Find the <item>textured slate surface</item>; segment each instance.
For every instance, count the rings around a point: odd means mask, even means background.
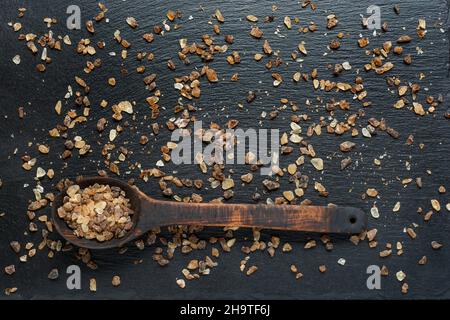
[[[12,298],[159,298],[164,299],[187,298],[285,298],[304,299],[327,298],[404,298],[394,272],[404,270],[410,287],[409,298],[450,298],[448,235],[450,228],[448,212],[444,210],[426,224],[416,212],[419,206],[429,211],[431,198],[438,198],[443,205],[449,201],[448,195],[438,195],[437,188],[442,184],[450,189],[448,163],[450,143],[449,122],[442,115],[448,108],[449,90],[448,1],[400,1],[401,15],[394,15],[391,1],[380,1],[382,19],[388,21],[391,31],[376,39],[360,26],[360,17],[372,1],[320,1],[317,13],[301,9],[297,1],[278,2],[278,10],[272,14],[270,2],[232,1],[225,3],[214,1],[195,3],[144,1],[107,1],[109,22],[98,25],[93,39],[107,41],[108,49],[101,53],[103,67],[86,78],[93,88],[90,97],[95,106],[105,96],[109,101],[138,100],[136,123],[140,129],[120,136],[119,141],[130,140],[128,148],[135,153],[130,161],[139,161],[145,169],[152,167],[159,158],[159,145],[168,138],[167,130],[143,148],[136,142],[142,133],[150,134],[147,106],[144,100],[147,95],[140,76],[132,72],[138,64],[133,57],[137,49],[145,46],[157,57],[150,70],[158,74],[157,85],[163,92],[160,122],[171,117],[179,94],[173,88],[172,77],[190,72],[194,66],[201,67],[201,61],[192,57],[192,66],[183,66],[176,56],[179,37],[199,42],[203,33],[212,34],[211,26],[206,23],[218,6],[227,20],[221,27],[222,34],[234,34],[236,41],[230,48],[241,52],[242,64],[230,68],[221,54],[211,64],[223,81],[213,85],[202,82],[202,96],[196,103],[205,122],[214,121],[224,124],[228,117],[239,118],[241,128],[255,127],[262,111],[270,112],[283,96],[296,102],[306,111],[305,101],[318,95],[305,83],[296,84],[289,80],[295,71],[308,72],[317,66],[319,73],[332,77],[325,65],[348,60],[354,69],[342,75],[342,81],[353,81],[355,68],[361,68],[368,59],[355,43],[360,33],[371,37],[371,47],[396,38],[403,33],[414,35],[418,17],[426,17],[428,30],[425,40],[405,45],[405,50],[413,55],[413,66],[406,67],[397,56],[394,73],[406,81],[418,81],[418,72],[424,72],[426,78],[419,83],[432,95],[443,94],[446,100],[434,114],[419,118],[410,111],[392,109],[396,96],[387,90],[383,76],[363,75],[372,107],[365,109],[366,115],[358,124],[362,126],[369,117],[386,118],[389,125],[401,133],[400,139],[393,140],[383,132],[371,139],[356,137],[357,151],[353,154],[354,162],[345,172],[338,171],[341,155],[337,145],[348,138],[325,135],[309,139],[327,167],[321,175],[308,166],[301,170],[313,181],[320,180],[330,192],[328,199],[318,197],[311,185],[305,196],[319,204],[332,203],[362,207],[368,214],[374,200],[361,200],[361,195],[369,185],[380,190],[380,198],[375,201],[381,213],[379,220],[369,218],[370,227],[378,229],[379,248],[370,250],[365,242],[356,247],[343,237],[334,237],[335,250],[328,252],[321,245],[310,251],[302,249],[307,236],[318,240],[318,235],[282,233],[282,240],[293,244],[294,250],[288,254],[277,253],[272,260],[265,252],[252,254],[249,263],[259,265],[259,271],[248,278],[239,271],[239,262],[244,256],[238,248],[246,242],[247,231],[238,232],[240,239],[231,253],[223,254],[209,276],[189,282],[185,290],[180,290],[174,282],[189,259],[205,256],[205,252],[195,252],[188,256],[177,255],[169,265],[163,269],[151,260],[153,247],[140,251],[135,248],[120,256],[114,251],[94,252],[93,257],[100,269],[94,272],[82,265],[82,291],[68,291],[65,285],[65,267],[78,262],[71,253],[58,254],[50,261],[42,251],[23,265],[9,248],[10,240],[38,242],[38,235],[25,236],[27,200],[33,197],[33,172],[22,171],[20,156],[24,154],[37,155],[36,147],[28,148],[28,143],[48,142],[53,151],[63,152],[63,140],[49,140],[47,131],[62,120],[54,112],[55,101],[62,98],[75,75],[80,75],[85,60],[66,47],[62,53],[50,53],[54,61],[43,75],[33,71],[39,57],[32,56],[6,24],[16,18],[18,7],[24,5],[28,10],[22,21],[24,32],[43,33],[46,29],[43,18],[51,15],[61,21],[51,29],[57,34],[69,34],[74,42],[88,34],[84,31],[65,30],[66,3],[62,1],[4,1],[0,21],[0,177],[5,182],[0,192],[0,212],[7,212],[0,220],[0,266],[16,263],[17,273],[11,277],[0,274],[0,288],[16,286],[20,289]],[[280,50],[281,57],[290,64],[277,69],[286,80],[279,88],[273,88],[271,76],[262,63],[253,62],[253,54],[261,51],[262,42],[249,38],[250,24],[244,18],[248,13],[261,17],[274,14],[275,22],[268,24],[259,23],[274,50]],[[56,154],[38,158],[40,167],[55,169],[56,178],[95,174],[104,165],[98,147],[85,159],[71,158],[66,167]],[[157,38],[151,45],[144,44],[140,35],[162,21],[168,8],[183,10],[182,29]],[[107,52],[120,50],[111,38],[117,28],[134,44],[124,65],[131,73],[125,77],[120,76],[120,58],[107,56]],[[95,131],[96,120],[103,116],[110,118],[110,111],[93,107],[89,122],[74,130],[92,144],[108,141],[106,134],[99,139]],[[316,34],[300,35],[294,29],[287,33],[281,21],[285,15],[298,16],[303,25],[313,19],[320,27]],[[390,275],[382,280],[382,289],[370,291],[366,287],[366,268],[373,264],[389,266]],[[251,202],[251,193],[261,189],[262,177],[257,177],[249,187],[236,186],[233,202]],[[388,242],[394,244],[398,241],[403,242],[405,255],[381,260],[378,251]],[[291,112],[285,109],[275,121],[262,120],[259,127],[287,129]],[[326,45],[339,30],[351,35],[342,41],[342,49],[324,56]],[[306,41],[309,54],[301,65],[288,57],[300,40]],[[339,16],[339,26],[325,37],[324,22],[328,11]],[[93,1],[76,1],[81,8],[83,21],[95,15],[97,8]],[[198,173],[189,166],[167,166],[166,171],[177,170],[180,176],[199,177]],[[251,89],[257,91],[257,100],[240,111],[237,106]],[[422,176],[424,187],[419,191],[413,182],[405,188],[400,182],[401,178]],[[146,184],[138,181],[139,186],[149,194],[160,198],[156,180]],[[403,227],[417,222],[417,239],[413,241],[403,233]],[[135,16],[141,25],[135,32],[124,23],[127,16]],[[288,269],[294,262],[305,276],[297,282]],[[48,272],[56,266],[60,271],[60,279],[52,282],[47,279]],[[98,292],[94,295],[87,290],[90,277],[97,278]],[[208,201],[221,195],[218,190],[203,190],[202,195]],[[109,75],[116,75],[119,84],[113,90],[105,85]],[[123,280],[120,288],[112,288],[111,277],[118,273]],[[328,115],[323,109],[310,107],[307,112],[317,117]],[[431,240],[443,241],[444,247],[437,252],[430,249]],[[173,58],[178,68],[173,72],[167,71],[166,60]],[[17,106],[23,106],[27,114],[23,121],[17,118]],[[240,72],[240,81],[234,84],[228,80],[233,72]],[[419,267],[416,262],[423,255],[428,255],[429,263]],[[409,133],[416,137],[413,147],[404,144]],[[21,55],[22,63],[16,67],[11,60],[16,53]],[[351,97],[334,93],[326,93],[324,99]],[[210,229],[200,235],[222,235],[221,230]],[[235,179],[245,172],[247,168],[235,166]],[[373,165],[373,158],[383,156],[381,168]],[[402,205],[398,215],[391,212],[396,201]],[[328,270],[324,275],[318,272],[319,264],[327,264]],[[340,256],[347,260],[345,267],[336,264]],[[281,38],[274,34],[277,26],[286,37]],[[52,182],[44,181],[45,190],[52,190]],[[295,160],[298,155],[292,155],[281,164]],[[415,47],[420,46],[425,54],[417,55]],[[138,172],[134,171],[123,178],[136,177]],[[132,264],[137,258],[145,261],[139,265]],[[409,172],[404,165],[407,161],[412,165]],[[419,150],[418,143],[425,143],[425,149]],[[263,231],[265,239],[271,234],[280,234]],[[360,107],[354,102],[351,112]],[[290,187],[284,178],[283,187]],[[189,195],[188,189],[180,194]]]

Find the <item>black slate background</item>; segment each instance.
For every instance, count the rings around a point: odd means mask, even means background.
[[[67,1],[2,1],[0,18],[0,177],[5,182],[0,192],[0,212],[7,213],[0,221],[0,267],[14,263],[18,271],[12,276],[0,275],[0,289],[17,285],[19,291],[8,299],[62,298],[66,299],[125,298],[175,299],[220,298],[236,299],[257,298],[292,299],[341,298],[450,298],[448,235],[450,231],[449,213],[444,209],[426,224],[416,212],[419,206],[429,211],[431,198],[439,199],[443,208],[449,200],[448,193],[440,196],[437,191],[440,184],[450,189],[448,163],[450,143],[449,122],[442,115],[449,107],[449,88],[448,1],[400,1],[401,15],[394,15],[392,1],[376,1],[382,8],[382,19],[388,21],[391,31],[376,38],[360,27],[360,16],[373,1],[318,1],[319,11],[302,10],[296,1],[278,2],[273,24],[263,24],[260,18],[272,14],[270,1],[207,1],[198,3],[175,1],[107,1],[109,22],[96,25],[95,41],[106,40],[107,48],[98,55],[103,59],[103,66],[90,75],[83,75],[82,69],[87,58],[76,55],[72,48],[64,46],[62,53],[50,52],[53,62],[42,75],[33,70],[40,57],[32,55],[6,23],[16,20],[18,7],[25,6],[27,10],[21,31],[41,34],[47,30],[42,18],[49,16],[58,18],[59,23],[51,28],[57,36],[69,34],[73,42],[88,36],[86,30],[70,31],[65,28]],[[249,278],[239,271],[239,262],[245,256],[239,249],[250,232],[238,231],[239,240],[232,252],[221,254],[218,267],[213,269],[210,275],[188,283],[185,290],[178,289],[174,279],[181,277],[181,269],[190,259],[211,253],[209,249],[184,256],[178,253],[168,267],[160,268],[151,258],[154,246],[141,251],[131,246],[126,254],[118,255],[115,250],[92,253],[100,268],[93,272],[67,252],[48,259],[45,252],[40,252],[27,263],[21,263],[9,247],[10,240],[39,242],[39,235],[24,235],[27,226],[26,209],[28,200],[33,198],[34,172],[24,172],[20,155],[38,156],[38,166],[55,169],[55,181],[42,181],[47,192],[59,178],[93,174],[104,167],[98,146],[87,158],[72,157],[65,166],[57,154],[63,151],[63,141],[48,138],[47,131],[63,120],[54,113],[55,102],[63,97],[69,84],[75,89],[73,75],[82,75],[92,87],[90,98],[94,106],[88,121],[70,133],[81,135],[94,146],[97,140],[105,144],[108,134],[99,138],[95,130],[96,120],[103,116],[109,119],[112,112],[95,107],[102,98],[116,102],[129,99],[138,101],[136,121],[128,120],[139,128],[119,136],[118,143],[129,140],[128,148],[134,152],[131,162],[139,161],[144,169],[152,167],[159,158],[159,146],[169,138],[165,129],[144,148],[136,142],[142,133],[150,134],[148,112],[144,99],[147,95],[140,76],[133,72],[137,64],[134,58],[137,48],[154,51],[156,59],[146,71],[158,73],[157,83],[163,94],[160,122],[171,117],[178,97],[172,79],[203,65],[197,58],[191,58],[192,65],[186,67],[177,59],[178,39],[182,37],[199,42],[203,33],[213,34],[211,25],[206,23],[216,8],[220,8],[227,21],[221,26],[222,34],[234,34],[235,42],[229,49],[241,52],[242,64],[228,67],[224,55],[218,55],[211,65],[223,80],[216,84],[202,83],[202,97],[195,103],[199,110],[196,114],[206,122],[213,121],[224,124],[229,117],[238,118],[242,128],[255,127],[288,129],[290,110],[282,111],[276,120],[258,122],[262,111],[270,112],[283,96],[298,102],[301,110],[314,115],[314,121],[328,114],[321,108],[305,107],[307,97],[312,101],[317,94],[305,83],[294,84],[290,79],[294,71],[308,72],[317,66],[319,74],[332,78],[325,64],[349,61],[354,69],[343,74],[341,80],[352,82],[356,72],[368,59],[355,43],[360,33],[371,37],[371,47],[396,38],[403,33],[414,35],[418,17],[427,18],[428,33],[425,39],[405,45],[405,50],[413,55],[413,66],[404,66],[399,57],[392,57],[397,66],[391,73],[399,75],[403,81],[417,81],[433,95],[443,94],[446,100],[433,115],[419,117],[406,109],[396,110],[392,108],[396,95],[387,90],[384,77],[362,72],[372,105],[365,109],[366,117],[383,118],[402,135],[397,141],[382,132],[370,139],[355,137],[358,148],[353,154],[354,163],[342,173],[338,168],[342,156],[337,146],[349,136],[336,137],[325,134],[309,139],[325,162],[325,170],[320,174],[308,164],[301,170],[313,180],[320,180],[330,192],[329,198],[319,198],[311,185],[305,196],[319,204],[333,203],[361,207],[368,213],[375,201],[382,216],[377,220],[369,217],[370,228],[378,228],[379,248],[370,250],[365,242],[356,247],[343,237],[332,237],[336,248],[330,253],[319,243],[317,248],[307,251],[302,247],[309,236],[319,241],[319,235],[263,231],[264,240],[274,233],[293,244],[294,250],[286,255],[278,252],[272,260],[265,252],[252,254],[249,263],[259,265],[259,271]],[[244,18],[248,13],[260,17],[259,25],[273,47],[289,65],[278,68],[286,80],[279,88],[273,88],[270,74],[261,63],[253,61],[253,54],[261,51],[262,42],[249,38],[250,23]],[[144,43],[140,36],[163,20],[168,9],[183,10],[182,28],[158,38],[150,45]],[[117,27],[133,45],[123,66],[131,72],[126,76],[120,76],[121,58],[107,56],[108,51],[121,52],[111,37]],[[389,266],[390,275],[382,280],[382,289],[370,291],[366,287],[366,268],[373,264]],[[282,23],[284,15],[299,16],[302,25],[313,19],[319,26],[319,32],[303,35],[293,30],[287,32]],[[68,291],[65,284],[65,268],[72,264],[79,264],[82,270],[82,291]],[[262,177],[257,177],[249,187],[236,186],[233,202],[251,202],[251,193],[261,190]],[[394,245],[398,240],[404,244],[404,256],[381,259],[377,254],[388,241]],[[342,49],[323,57],[328,42],[338,31],[349,32],[350,38],[342,40]],[[308,55],[301,65],[288,57],[302,39],[307,43]],[[188,166],[165,166],[166,172],[177,171],[179,176],[200,177],[198,170]],[[83,21],[94,16],[98,9],[94,1],[79,1]],[[402,295],[395,274],[399,269],[406,273],[410,291],[407,296]],[[138,185],[151,196],[161,197],[156,181],[143,182],[139,180]],[[339,26],[328,33],[324,25],[327,12],[335,12],[339,18]],[[423,177],[424,188],[420,190],[412,183],[405,187],[399,182],[403,177]],[[380,190],[379,200],[361,200],[361,194],[370,186]],[[257,90],[257,99],[240,110],[236,105],[244,100],[248,90]],[[53,148],[50,156],[39,156],[35,143],[47,143]],[[417,240],[411,240],[402,230],[412,223],[417,223]],[[294,262],[305,276],[297,282],[288,269]],[[126,16],[135,16],[141,26],[132,31],[125,23]],[[47,279],[47,273],[56,266],[62,275],[55,282]],[[209,200],[221,195],[219,190],[203,190],[202,195]],[[97,278],[98,290],[94,295],[87,289],[91,277]],[[138,170],[130,172],[123,166],[120,173],[123,178],[138,177]],[[111,277],[117,274],[123,279],[120,288],[112,288]],[[110,75],[117,77],[118,85],[113,90],[105,84]],[[445,244],[441,250],[433,251],[429,245],[433,239]],[[209,229],[199,236],[223,235],[220,229]],[[173,72],[167,69],[166,60],[173,58],[178,68]],[[17,113],[18,106],[23,106],[27,113],[25,119],[19,121]],[[324,99],[352,97],[334,93],[323,93]],[[240,81],[234,84],[228,80],[233,72],[240,72]],[[428,255],[429,263],[419,267],[416,262],[423,255]],[[414,146],[404,145],[408,133],[415,136]],[[236,179],[246,171],[246,167],[234,166]],[[21,55],[22,63],[16,66],[11,60],[16,53]],[[372,159],[383,155],[382,167],[375,166]],[[398,215],[391,211],[396,201],[402,202]],[[278,25],[286,38],[279,38],[273,33]],[[321,275],[317,267],[326,263],[328,271]],[[336,263],[341,256],[348,260],[344,267]],[[425,72],[426,79],[418,81],[418,72]],[[425,54],[417,55],[415,47],[420,46]],[[339,110],[336,117],[344,120],[345,113]],[[290,163],[298,155],[294,155],[281,163]],[[288,179],[283,179],[283,188],[289,188]],[[405,161],[411,162],[411,171],[406,170]],[[180,194],[189,196],[190,190],[180,190]],[[144,259],[141,265],[132,264],[137,259]],[[68,100],[63,109],[74,107]],[[425,143],[425,149],[419,150],[418,143]],[[422,89],[420,96],[423,101],[426,92]],[[354,102],[351,112],[360,107]],[[273,199],[282,191],[270,195]]]

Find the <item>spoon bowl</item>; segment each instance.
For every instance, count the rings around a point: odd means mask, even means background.
[[[93,240],[78,237],[74,234],[74,230],[70,228],[64,220],[59,217],[57,211],[64,203],[64,198],[66,195],[67,188],[64,189],[63,192],[56,197],[53,203],[52,210],[52,222],[57,232],[65,239],[71,243],[83,248],[94,249],[105,249],[119,247],[131,240],[134,239],[134,233],[139,221],[139,216],[141,204],[141,201],[139,197],[139,191],[134,187],[123,181],[116,179],[104,177],[87,177],[89,178],[84,178],[77,183],[81,189],[88,187],[97,183],[99,184],[113,186],[121,188],[125,193],[130,202],[133,213],[131,217],[133,225],[132,229],[128,231],[124,237],[120,238],[114,238],[108,241],[100,242],[94,239]]]
[[[133,226],[123,237],[100,242],[95,239],[88,239],[77,237],[65,221],[58,216],[57,211],[63,204],[67,189],[56,197],[52,209],[52,221],[57,232],[65,239],[76,246],[91,249],[105,249],[119,247],[137,238],[153,228],[171,225],[191,225],[214,226],[243,227],[254,227],[266,229],[286,230],[325,233],[339,233],[354,234],[362,232],[367,226],[367,216],[362,210],[352,207],[323,206],[284,205],[248,204],[198,203],[191,203],[157,200],[146,195],[136,187],[117,179],[102,177],[87,177],[77,182],[81,189],[97,184],[116,186],[123,190],[130,201],[131,207],[134,213],[131,217]]]

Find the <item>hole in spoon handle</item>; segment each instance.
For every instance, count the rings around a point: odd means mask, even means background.
[[[332,209],[331,217],[330,222],[330,226],[331,232],[338,233],[345,233],[352,234],[359,233],[367,229],[367,215],[361,210],[357,208],[353,207],[337,207]]]

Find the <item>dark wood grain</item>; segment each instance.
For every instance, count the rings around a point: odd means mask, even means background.
[[[96,184],[115,186],[122,188],[129,199],[134,213],[132,219],[134,226],[125,237],[102,242],[80,238],[66,225],[66,222],[58,217],[57,210],[62,204],[65,190],[58,196],[54,203],[52,213],[52,221],[57,231],[68,241],[80,247],[95,249],[105,249],[119,247],[141,236],[150,230],[160,227],[172,225],[185,225],[243,227],[253,227],[289,231],[297,231],[323,233],[359,233],[365,230],[367,226],[367,215],[359,209],[351,207],[334,207],[287,205],[239,204],[207,203],[189,203],[157,200],[146,195],[137,188],[117,179],[102,177],[88,177],[77,180],[77,183],[83,188]]]
[[[141,219],[148,219],[149,226],[160,218],[159,224],[163,225],[178,224],[213,226],[244,227],[256,227],[266,229],[327,233],[359,233],[365,229],[367,221],[366,214],[357,208],[347,207],[335,207],[288,205],[215,204],[211,203],[185,203],[161,201],[148,201],[142,207]]]
[[[0,221],[0,262],[2,267],[14,263],[17,270],[13,277],[0,272],[1,292],[6,287],[18,287],[17,294],[6,298],[38,299],[75,298],[101,299],[110,298],[155,299],[201,298],[244,299],[311,299],[450,298],[449,273],[450,247],[447,243],[450,227],[448,211],[433,215],[432,221],[424,222],[417,209],[430,210],[430,199],[437,198],[443,204],[448,202],[448,194],[437,194],[438,186],[445,185],[449,191],[448,151],[450,147],[449,122],[442,115],[450,106],[448,0],[418,1],[414,0],[382,1],[320,0],[316,12],[301,9],[297,1],[195,1],[107,0],[109,23],[96,25],[96,35],[92,37],[86,30],[68,31],[65,25],[67,0],[3,0],[0,31],[0,179],[4,180],[0,193],[0,211],[6,214]],[[157,137],[151,135],[149,111],[145,102],[148,92],[142,85],[142,78],[134,72],[139,62],[134,58],[139,49],[155,53],[155,59],[147,70],[158,74],[158,86],[162,91],[160,124],[173,117],[173,108],[177,103],[178,93],[173,87],[173,77],[186,74],[203,65],[201,59],[192,59],[192,65],[186,66],[179,62],[175,50],[181,37],[199,43],[203,34],[213,35],[212,27],[208,22],[218,7],[226,18],[219,35],[214,35],[220,43],[225,34],[233,34],[236,42],[228,49],[240,52],[241,64],[229,67],[223,54],[210,63],[221,80],[214,84],[202,83],[202,97],[193,102],[198,109],[197,116],[205,121],[223,124],[230,118],[238,118],[240,127],[286,128],[292,112],[286,108],[273,121],[263,120],[260,115],[278,109],[282,98],[295,100],[300,108],[298,114],[310,114],[314,123],[329,116],[322,104],[316,102],[317,93],[305,84],[290,82],[293,72],[308,72],[317,67],[320,76],[333,78],[328,65],[349,60],[354,69],[337,77],[336,81],[353,82],[358,69],[373,105],[365,109],[357,129],[367,124],[368,118],[384,119],[401,134],[397,141],[380,132],[369,140],[361,136],[351,138],[357,145],[351,166],[341,172],[339,164],[344,155],[339,152],[339,144],[350,137],[325,135],[309,137],[316,153],[326,160],[325,171],[319,172],[306,164],[301,171],[310,177],[310,184],[319,180],[330,193],[325,199],[310,186],[304,195],[316,205],[334,204],[357,207],[368,213],[374,204],[379,208],[380,219],[369,218],[369,226],[377,229],[378,248],[370,250],[364,242],[356,246],[344,236],[332,236],[333,250],[328,252],[320,244],[320,234],[261,230],[261,241],[269,242],[273,235],[293,245],[292,253],[279,253],[271,260],[265,252],[252,252],[250,261],[259,267],[258,272],[248,278],[239,271],[239,263],[246,256],[237,248],[221,254],[210,276],[188,282],[186,290],[180,290],[173,279],[182,277],[181,271],[191,259],[201,259],[210,254],[210,248],[184,255],[177,253],[167,268],[162,268],[150,258],[161,241],[140,251],[131,242],[127,252],[120,255],[114,250],[92,251],[92,258],[100,267],[93,271],[76,257],[76,250],[56,253],[52,259],[47,259],[48,249],[41,251],[27,263],[21,263],[9,246],[9,241],[32,242],[36,245],[41,241],[41,233],[29,233],[26,208],[33,195],[35,171],[26,172],[21,167],[21,155],[37,156],[36,143],[47,143],[52,151],[48,156],[38,156],[38,166],[55,169],[55,179],[44,179],[40,183],[46,192],[54,192],[57,180],[64,177],[90,176],[107,167],[98,146],[85,158],[73,157],[64,162],[60,157],[65,139],[49,139],[47,131],[63,121],[54,111],[55,102],[64,97],[69,84],[74,87],[74,75],[84,75],[82,70],[93,57],[81,57],[74,53],[74,45],[59,52],[50,51],[52,60],[45,73],[34,72],[40,56],[33,56],[7,24],[17,21],[17,7],[27,7],[21,32],[41,34],[49,30],[43,22],[44,17],[55,17],[59,22],[51,28],[55,35],[70,35],[73,44],[82,38],[107,41],[107,49],[97,53],[104,65],[85,78],[91,87],[92,110],[87,122],[76,127],[69,138],[79,135],[94,147],[108,142],[108,133],[98,134],[95,125],[100,117],[111,119],[111,109],[97,107],[104,98],[113,103],[125,100],[137,100],[135,119],[125,114],[124,120],[140,128],[121,135],[114,141],[120,146],[125,140],[134,157],[120,165],[120,180],[135,178],[139,189],[162,201],[157,179],[146,182],[139,179],[140,168],[151,168],[160,157],[161,146],[170,138],[170,132],[163,129]],[[413,63],[409,66],[403,65],[401,56],[392,58],[396,67],[388,74],[397,77],[404,83],[417,82],[423,89],[418,97],[444,95],[445,101],[433,114],[421,118],[406,108],[398,110],[391,107],[398,98],[397,93],[387,90],[385,77],[365,73],[362,69],[371,57],[356,47],[359,36],[370,37],[370,49],[407,33],[415,38],[418,17],[426,18],[428,32],[425,39],[405,45],[405,53],[412,53]],[[279,88],[273,88],[271,73],[264,67],[265,61],[256,63],[252,56],[262,50],[262,43],[248,36],[251,24],[244,19],[249,13],[260,17],[259,26],[275,51],[287,62],[276,70],[286,79]],[[152,44],[143,43],[142,34],[161,22],[169,9],[182,11],[181,28],[156,38]],[[359,16],[372,4],[380,5],[382,20],[388,22],[389,32],[373,37],[371,31],[362,29]],[[231,203],[253,203],[252,196],[257,190],[264,199],[280,196],[278,192],[266,193],[261,183],[264,178],[256,176],[249,186],[236,185]],[[368,290],[366,269],[370,265],[387,265],[391,274],[382,278],[382,290]],[[319,26],[318,32],[306,34],[284,30],[282,18],[287,15],[299,17],[302,27],[313,21]],[[74,263],[82,268],[82,289],[69,291],[65,284],[65,268]],[[337,111],[335,116],[341,121],[360,108],[351,95],[330,92],[320,95],[325,99],[348,99],[353,101],[349,112]],[[190,167],[167,164],[164,170],[191,179],[207,179]],[[184,198],[198,192],[207,202],[220,196],[219,190],[206,187],[202,190],[174,189]],[[113,39],[114,30],[118,30],[133,44],[125,61],[120,58],[120,47]],[[89,0],[77,0],[74,4],[81,6],[83,22],[99,12],[96,3]],[[403,243],[404,255],[380,259],[379,252],[388,243],[395,247],[397,242]],[[302,63],[291,62],[290,54],[301,40],[306,42],[308,54]],[[253,241],[252,233],[245,229],[234,232],[237,246],[250,246]],[[407,295],[402,294],[394,273],[399,270],[405,271],[410,289]],[[197,234],[200,239],[227,236],[221,228],[207,228]],[[339,50],[329,53],[325,46],[341,31],[345,36]],[[340,22],[335,31],[325,30],[326,15],[330,13],[336,13]],[[295,262],[305,276],[297,282],[288,268]],[[135,16],[141,26],[133,31],[124,23],[127,16]],[[402,185],[402,179],[422,177],[423,186],[420,190],[413,183]],[[368,187],[375,187],[381,193],[374,199],[362,196]],[[416,225],[417,238],[412,240],[404,232],[404,227]],[[60,280],[47,280],[48,271],[55,267],[60,270]],[[122,277],[121,289],[111,287],[111,276],[118,274]],[[245,97],[250,89],[258,94],[253,104],[246,104]],[[313,250],[303,250],[304,242],[314,238],[318,244]],[[97,278],[98,293],[89,292],[89,278]],[[119,81],[115,89],[104,85],[111,75]],[[441,250],[432,250],[429,243],[434,240],[445,243]],[[295,162],[298,153],[282,159],[282,166]],[[141,146],[138,141],[143,133],[151,138],[147,146]],[[19,106],[23,106],[27,116],[19,121],[16,113]],[[178,63],[175,72],[167,69],[168,58]],[[233,166],[236,177],[247,172],[247,168]],[[293,184],[282,178],[280,190],[288,190]],[[429,264],[420,267],[416,262],[425,254]],[[16,66],[10,59],[20,53],[22,63]],[[241,80],[234,83],[227,80],[236,71]],[[414,135],[414,143],[411,147],[404,142],[409,134]],[[316,268],[324,263],[329,271],[322,275]],[[401,202],[401,211],[393,214],[392,209],[397,201]],[[400,4],[401,12],[397,16],[392,9],[394,3]],[[64,110],[77,109],[71,101],[63,105]],[[165,230],[159,237],[171,241],[171,234]],[[274,23],[263,23],[264,16],[275,17]],[[65,241],[54,232],[48,240]],[[142,165],[134,170],[127,170],[129,163]],[[51,208],[46,208],[37,214],[49,216]],[[344,267],[335,263],[341,258],[347,259]],[[373,159],[381,159],[381,166],[373,165]],[[111,120],[106,129],[114,128],[116,123]],[[122,67],[130,71],[128,75],[121,74]],[[278,27],[284,37],[274,34]],[[305,105],[307,98],[314,106]],[[116,58],[107,54],[116,51]],[[272,12],[272,4],[279,8]],[[419,46],[423,54],[416,53]]]

